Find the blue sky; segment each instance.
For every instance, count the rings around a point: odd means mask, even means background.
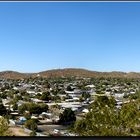
[[[127,72],[132,71],[140,72],[140,3],[116,2],[70,2],[33,2],[8,2],[4,3],[0,2],[0,71],[9,70],[13,70],[21,72],[37,72],[50,69],[63,68],[83,68],[96,71],[123,71]]]

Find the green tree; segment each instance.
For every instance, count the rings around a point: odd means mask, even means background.
[[[72,111],[69,107],[67,110],[66,108],[63,112],[63,113],[60,114],[59,119],[59,123],[62,124],[67,124],[68,122],[68,124],[71,123],[75,122],[76,121],[76,117],[74,111]]]
[[[0,116],[0,136],[9,136],[10,134],[8,131],[9,125],[8,127],[8,122],[5,118]]]
[[[67,87],[67,91],[73,91],[73,90],[70,85],[68,86]]]
[[[2,103],[0,103],[0,115],[2,116],[7,114],[8,112]]]
[[[36,131],[35,130],[31,132],[30,135],[31,136],[36,136]]]
[[[24,117],[28,120],[32,119],[31,118],[31,114],[29,112],[25,112],[24,115]]]
[[[32,103],[24,103],[26,104],[21,104],[23,105],[19,106],[18,110],[20,111],[18,112],[22,114],[26,111],[28,111],[32,114],[41,114],[42,112],[46,112],[48,109],[48,105],[44,103],[40,104]]]
[[[89,93],[84,93],[86,92],[82,93],[82,97],[83,97],[85,101],[86,99],[91,97]]]
[[[129,95],[129,98],[132,99],[140,99],[140,91],[136,91],[136,93],[134,94]]]
[[[37,129],[37,124],[35,120],[33,119],[29,119],[31,120],[27,120],[25,123],[25,128],[27,128],[31,130],[36,131]]]
[[[12,110],[17,110],[18,108],[18,106],[15,102],[12,107],[14,109]]]
[[[116,102],[114,98],[115,97],[108,97],[104,95],[105,96],[98,96],[94,99],[96,100],[88,107],[91,108],[89,107],[94,108],[98,107],[101,108],[107,106],[111,107],[115,107]]]
[[[73,131],[80,135],[81,136],[131,136],[140,135],[140,130],[138,126],[139,126],[140,120],[140,114],[139,107],[140,103],[139,101],[135,102],[131,102],[127,104],[124,104],[120,110],[119,110],[113,105],[112,104],[112,98],[107,100],[106,100],[108,104],[104,103],[106,102],[102,103],[101,101],[105,101],[98,98],[91,108],[89,114],[88,112],[84,119],[75,122]]]
[[[28,110],[28,104],[23,104],[19,106],[18,107],[18,111],[21,115],[22,114],[26,111]]]
[[[49,109],[47,104],[43,103],[42,103],[39,105],[41,114],[43,112],[47,112],[48,110]]]
[[[49,92],[43,92],[40,98],[42,100],[49,101],[51,98],[51,96]]]

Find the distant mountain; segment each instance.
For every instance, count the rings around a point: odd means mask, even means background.
[[[140,78],[140,73],[132,72],[128,73],[122,72],[112,71],[114,72],[102,72],[92,71],[84,69],[71,68],[67,68],[65,69],[55,69],[41,72],[37,73],[21,73],[13,71],[6,71],[0,72],[0,78],[17,79],[22,79],[30,77],[37,77],[37,76],[49,78],[50,77],[68,77],[72,76],[85,77],[94,77],[98,78],[103,77],[109,77],[116,78],[114,77],[123,78]]]

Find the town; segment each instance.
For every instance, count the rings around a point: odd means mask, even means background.
[[[140,136],[140,64],[139,60],[140,44],[140,3],[135,1],[130,2],[98,1],[93,2],[87,1],[54,1],[38,1],[34,2],[26,0],[21,2],[11,0],[6,2],[0,2],[0,93],[0,136],[16,138],[21,136],[38,138],[50,138],[55,137],[60,138],[73,138],[71,137],[81,138],[101,136]]]
[[[79,136],[79,134],[71,131],[72,124],[78,120],[82,120],[90,111],[90,105],[94,103],[95,99],[102,96],[109,97],[113,97],[115,100],[115,105],[117,109],[120,109],[123,104],[129,103],[131,99],[135,99],[138,98],[136,93],[140,88],[140,79],[114,78],[98,78],[72,77],[62,77],[48,78],[44,78],[37,74],[37,77],[31,78],[33,77],[22,79],[10,79],[0,78],[0,96],[1,100],[0,109],[0,115],[5,117],[8,121],[9,129],[13,135],[18,136]]]

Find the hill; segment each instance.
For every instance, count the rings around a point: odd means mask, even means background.
[[[31,74],[21,73],[13,71],[3,71],[1,72],[0,73],[0,78],[13,79],[21,79],[28,78],[30,75]]]
[[[17,79],[22,79],[30,77],[36,77],[38,76],[47,78],[52,77],[69,77],[73,76],[82,77],[94,77],[98,78],[102,77],[107,78],[107,77],[118,78],[140,78],[140,73],[132,72],[128,73],[122,72],[112,71],[114,72],[102,72],[92,71],[84,69],[68,68],[64,69],[55,69],[41,72],[37,73],[21,73],[13,71],[6,71],[0,72],[0,78]]]

